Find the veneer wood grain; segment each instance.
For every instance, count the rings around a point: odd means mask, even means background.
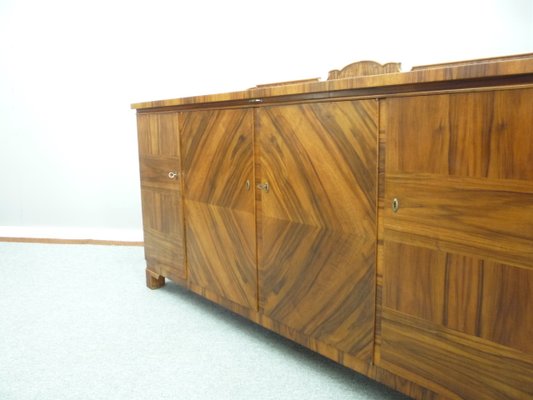
[[[134,104],[138,111],[139,143],[148,286],[157,288],[169,277],[195,293],[343,365],[420,400],[533,399],[533,167],[533,134],[533,54],[419,67],[410,72],[332,79],[326,82],[313,80],[264,85],[240,92]],[[367,68],[373,74],[372,64],[356,64],[345,71]]]
[[[181,114],[180,127],[183,150],[183,162],[185,178],[185,194],[187,249],[190,281],[240,305],[257,310],[257,285],[254,192],[251,188],[253,183],[253,152],[252,135],[253,123],[251,110],[194,111]]]
[[[443,395],[450,399],[478,399],[483,400],[506,399],[510,400],[533,398],[533,385],[531,381],[531,370],[533,366],[533,358],[513,349],[436,325],[424,319],[416,318],[385,307],[382,316],[382,351],[381,366],[389,370]]]
[[[395,150],[387,152],[387,167],[389,171],[412,173],[429,173],[452,176],[533,181],[533,169],[529,163],[533,156],[533,141],[529,127],[533,119],[531,111],[531,99],[533,95],[533,88],[510,90],[496,90],[483,92],[404,97],[387,100],[387,122],[388,148]]]
[[[178,280],[186,279],[183,202],[182,193],[182,183],[180,178],[181,166],[179,139],[178,114],[173,112],[157,114],[139,114],[137,119],[139,147],[142,202],[145,254],[149,269],[154,272],[169,277],[174,277]],[[170,178],[169,174],[175,174],[174,178]]]
[[[533,257],[533,184],[526,181],[514,181],[490,182],[485,179],[468,178],[454,178],[446,176],[429,174],[408,174],[396,175],[390,174],[386,180],[387,189],[385,217],[385,230],[399,240],[410,241],[410,235],[418,235],[434,243],[427,246],[468,254],[472,253],[491,258],[500,262],[531,269]],[[390,208],[393,198],[399,198],[400,208],[396,214]]]
[[[261,237],[259,259],[260,310],[266,315],[298,331],[330,344],[341,350],[371,362],[374,312],[375,242],[375,209],[377,137],[377,102],[370,100],[366,101],[271,107],[264,108],[256,113],[256,135],[260,150],[260,182],[268,182],[271,190],[261,193]]]
[[[383,210],[381,273],[382,290],[377,358],[379,365],[451,398],[464,399],[533,399],[533,383],[531,379],[533,348],[531,344],[533,293],[533,170],[528,160],[533,160],[533,138],[528,129],[532,122],[533,91],[530,87],[470,93],[440,94],[383,100],[381,120],[385,145]],[[396,200],[399,208],[390,207]]]

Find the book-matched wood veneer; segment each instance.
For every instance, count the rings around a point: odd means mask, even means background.
[[[332,74],[327,82],[312,80],[258,86],[247,91],[137,104],[142,197],[148,287],[158,288],[169,278],[210,300],[342,364],[417,399],[533,399],[533,138],[533,55],[522,55],[414,68],[411,72],[398,73],[399,64],[356,63]],[[369,76],[350,76],[355,71]]]

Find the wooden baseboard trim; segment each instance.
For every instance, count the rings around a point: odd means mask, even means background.
[[[30,238],[8,237],[0,237],[0,242],[7,242],[30,243],[53,244],[80,244],[99,245],[122,246],[143,246],[145,242],[139,241],[123,241],[107,240],[85,239],[67,239],[45,238]]]

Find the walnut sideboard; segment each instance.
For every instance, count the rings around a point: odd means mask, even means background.
[[[327,81],[309,80],[260,86],[239,92],[133,104],[137,112],[147,284],[151,289],[162,286],[167,278],[208,299],[337,362],[416,399],[533,399],[533,54],[417,67],[402,73],[398,64],[355,63],[339,71],[332,71]]]

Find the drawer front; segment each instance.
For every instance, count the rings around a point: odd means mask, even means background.
[[[179,162],[178,158],[165,158],[159,157],[155,158],[151,157],[141,157],[140,163],[141,181],[142,188],[162,189],[176,191],[181,191],[181,176]]]

